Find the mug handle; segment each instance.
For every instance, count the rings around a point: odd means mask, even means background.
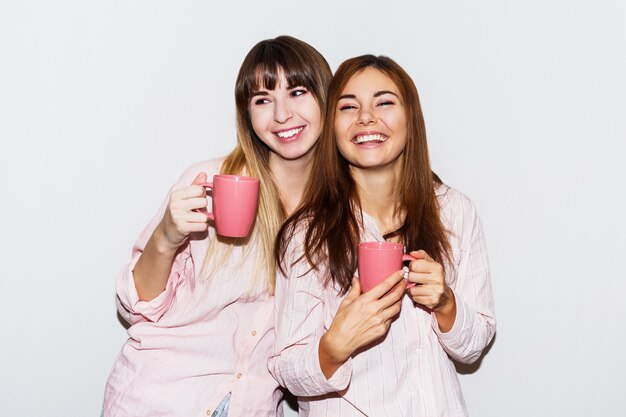
[[[204,209],[198,209],[197,211],[206,215],[208,219],[213,221],[215,220],[214,215],[215,214],[208,212],[207,208],[202,208]],[[213,187],[213,182],[205,182],[203,183],[198,183],[197,185],[213,190],[214,186]]]
[[[418,259],[408,254],[403,254],[402,259],[403,262],[408,261],[413,261]],[[410,288],[416,285],[417,284],[413,282],[409,282],[407,278],[407,282],[406,289]]]

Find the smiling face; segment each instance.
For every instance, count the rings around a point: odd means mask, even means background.
[[[280,72],[279,81],[273,90],[269,90],[261,84],[258,90],[253,93],[248,106],[248,110],[253,129],[260,140],[270,148],[270,164],[280,160],[287,161],[300,160],[305,158],[309,161],[312,157],[312,151],[319,137],[322,124],[320,107],[313,93],[303,86],[289,86],[284,74]]]
[[[391,169],[398,170],[401,166],[401,158],[407,142],[407,121],[405,107],[403,99],[398,88],[390,78],[378,69],[367,68],[352,76],[341,93],[335,108],[334,129],[338,148],[340,152],[353,168],[364,169]]]

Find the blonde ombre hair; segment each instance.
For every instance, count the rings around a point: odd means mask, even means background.
[[[327,89],[333,75],[327,62],[321,54],[311,46],[304,42],[288,36],[279,37],[262,41],[255,45],[246,56],[240,68],[236,82],[235,90],[237,127],[237,146],[226,158],[221,168],[221,173],[234,175],[243,174],[260,179],[259,207],[251,236],[243,239],[238,239],[217,237],[210,242],[202,275],[208,279],[216,269],[223,265],[232,254],[233,245],[240,245],[244,247],[243,256],[249,256],[253,247],[257,247],[255,264],[250,291],[263,289],[273,296],[275,285],[275,277],[277,268],[274,252],[275,239],[287,214],[280,200],[279,192],[269,165],[270,150],[259,138],[253,130],[249,110],[250,99],[255,92],[262,88],[272,90],[278,85],[281,76],[285,76],[288,86],[302,86],[309,90],[315,97],[320,107],[322,121],[324,117]]]

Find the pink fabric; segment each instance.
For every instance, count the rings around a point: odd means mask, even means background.
[[[210,227],[208,237],[196,236],[177,254],[165,292],[149,302],[139,301],[133,280],[132,271],[146,243],[161,219],[166,207],[166,202],[135,243],[131,262],[124,268],[117,282],[117,296],[118,310],[122,317],[130,323],[129,338],[114,364],[105,389],[104,417],[148,417],[205,417],[211,414],[228,392],[232,392],[228,417],[282,415],[282,409],[277,413],[277,405],[282,395],[277,384],[267,369],[267,361],[274,342],[273,315],[273,298],[260,291],[255,294],[248,294],[255,256],[254,252],[245,255],[240,248],[235,247],[227,264],[206,281],[199,276],[210,239],[214,239],[214,231]],[[213,160],[191,166],[173,188],[190,185],[198,172],[206,172],[210,178],[218,172],[222,160]]]
[[[472,362],[478,358],[495,333],[495,320],[485,241],[480,220],[470,200],[452,188],[441,186],[437,191],[445,227],[449,231],[454,258],[454,270],[447,264],[448,279],[456,296],[457,314],[453,327],[449,333],[440,333],[434,314],[415,306],[407,295],[403,298],[401,315],[392,323],[387,338],[367,349],[354,355],[328,381],[321,372],[318,355],[319,340],[329,327],[342,299],[332,287],[322,287],[319,272],[312,271],[301,261],[288,271],[288,278],[278,277],[276,297],[276,343],[274,355],[270,359],[270,369],[279,382],[299,397],[300,416],[364,417],[403,416],[407,417],[466,416],[467,412],[456,372],[450,357],[462,362]],[[364,230],[362,241],[383,240],[374,219],[364,213]],[[292,261],[297,259],[301,241],[296,238],[292,244]]]

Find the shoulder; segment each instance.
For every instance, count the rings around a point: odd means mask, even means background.
[[[435,187],[435,193],[442,213],[457,213],[455,214],[466,213],[470,214],[476,211],[473,203],[469,197],[458,190],[446,184],[442,183]]]
[[[445,229],[449,232],[452,246],[459,245],[463,246],[467,241],[471,241],[473,235],[480,230],[480,220],[475,205],[469,197],[458,190],[445,184],[441,184],[435,188],[435,191],[439,205],[441,218]]]

